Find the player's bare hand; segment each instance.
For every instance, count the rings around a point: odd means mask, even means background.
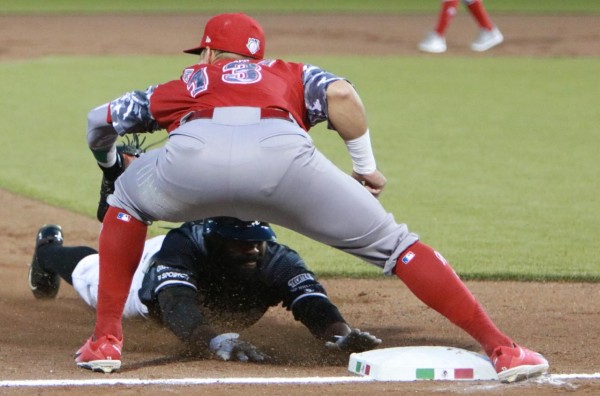
[[[369,192],[376,197],[380,195],[384,188],[387,182],[385,177],[379,170],[375,170],[375,171],[369,174],[363,175],[353,172],[351,176],[364,185]]]

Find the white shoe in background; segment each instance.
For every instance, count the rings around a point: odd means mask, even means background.
[[[472,42],[471,47],[472,51],[482,52],[487,50],[502,43],[504,38],[500,31],[495,27],[491,30],[481,29],[478,37]]]
[[[424,39],[420,42],[418,47],[421,51],[425,52],[434,53],[441,53],[445,52],[447,48],[445,38],[439,35],[437,32],[433,31],[428,33]]]

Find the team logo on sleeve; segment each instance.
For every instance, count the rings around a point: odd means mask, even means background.
[[[311,274],[304,273],[296,276],[288,281],[288,287],[293,288],[306,281],[310,280],[314,280],[313,276],[309,275]]]

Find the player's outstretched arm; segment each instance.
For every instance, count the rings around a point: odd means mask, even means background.
[[[203,355],[208,351],[221,360],[247,362],[262,362],[268,360],[269,356],[260,351],[254,345],[239,339],[239,335],[235,333],[218,334],[205,320],[197,304],[196,292],[188,287],[170,287],[159,292],[158,297],[163,323],[180,339],[185,342],[190,352],[196,355]]]
[[[349,82],[343,80],[338,80],[330,84],[327,89],[328,111],[329,120],[345,143],[352,160],[353,168],[352,176],[363,185],[377,198],[382,191],[387,181],[383,174],[377,170],[375,159],[371,145],[370,134],[367,123],[366,111],[358,94]]]
[[[356,352],[360,352],[372,349],[376,347],[381,343],[381,339],[374,336],[367,332],[360,331],[359,329],[352,329],[345,321],[337,308],[328,298],[320,297],[306,297],[295,303],[292,309],[295,318],[303,323],[317,339],[325,340],[325,346],[331,350],[337,350],[351,353]]]

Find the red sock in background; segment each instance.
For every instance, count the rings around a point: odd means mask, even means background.
[[[435,30],[440,36],[444,37],[447,29],[454,16],[456,15],[458,3],[458,0],[442,0],[442,7],[440,12]]]
[[[468,9],[471,14],[475,19],[480,27],[481,28],[489,30],[492,30],[494,26],[485,9],[481,0],[474,0],[467,4]]]
[[[105,215],[99,239],[100,269],[98,296],[96,311],[96,321],[94,335],[96,339],[106,335],[112,335],[122,340],[122,315],[125,303],[128,296],[133,276],[142,256],[147,230],[147,225],[139,221],[122,209],[110,207]]]
[[[467,288],[444,258],[430,247],[421,242],[417,242],[404,251],[399,258],[394,272],[418,298],[428,306],[441,314],[465,331],[480,343],[486,353],[490,355],[495,347],[500,345],[511,346],[513,341],[501,332],[494,324],[481,305]]]

